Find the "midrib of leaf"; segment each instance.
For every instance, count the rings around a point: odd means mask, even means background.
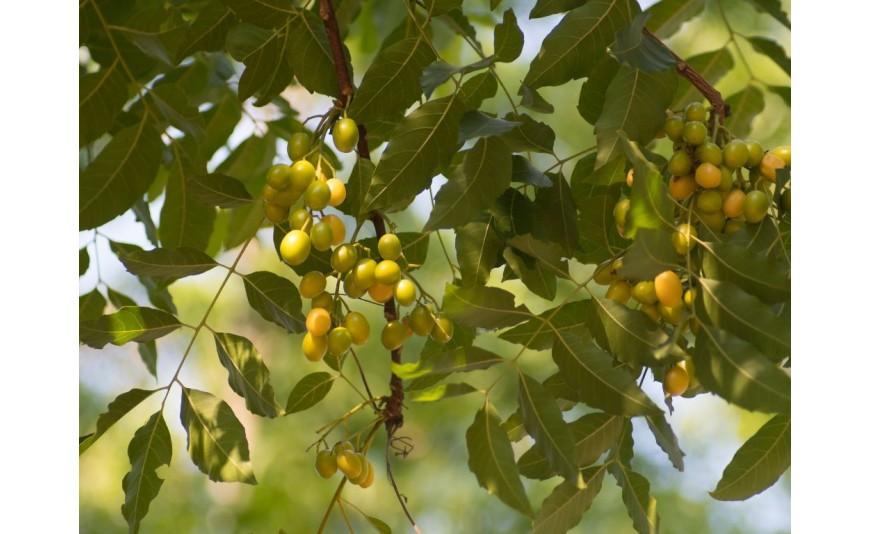
[[[124,167],[134,151],[137,147],[142,134],[148,119],[149,113],[146,109],[140,122],[139,128],[133,141],[130,145],[127,151],[113,173],[106,180],[103,186],[80,208],[79,212],[80,214],[88,208],[94,200],[101,196],[103,192],[117,177],[119,175],[120,169]]]
[[[247,284],[252,287],[267,301],[272,304],[283,312],[287,313],[282,307],[265,292],[260,289],[257,285],[249,281],[249,280],[246,276],[245,280],[249,283]]]
[[[263,396],[254,385],[249,381],[247,376],[244,373],[236,364],[232,357],[230,357],[230,352],[227,347],[222,341],[220,335],[215,335],[217,342],[220,343],[225,353],[226,353],[231,364],[241,378],[251,391],[268,406],[275,408],[279,415],[281,411],[275,404],[274,400],[271,401]]]
[[[190,42],[186,48],[188,50],[193,47],[196,47],[198,43],[204,40],[214,29],[218,27],[223,23],[226,18],[234,16],[234,13],[228,8],[226,8],[226,12],[212,25],[205,30],[199,37]]]
[[[649,532],[656,532],[655,524],[650,522],[647,509],[643,504],[633,485],[628,473],[628,469],[620,462],[616,461],[617,469],[621,469],[625,482],[625,488],[623,488],[629,495],[638,509],[643,510],[646,523],[647,523]]]
[[[720,300],[716,296],[708,287],[706,283],[706,279],[700,277],[696,279],[706,290],[706,295],[713,299],[719,307],[735,319],[747,327],[763,337],[765,337],[777,344],[787,349],[790,348],[786,345],[782,344],[782,342],[775,337],[770,335],[767,331],[759,328],[754,324],[746,320],[739,314],[734,312],[729,308]]]
[[[790,417],[780,433],[776,438],[773,445],[754,463],[740,475],[730,484],[722,488],[717,488],[715,492],[725,491],[731,487],[737,484],[741,481],[766,458],[771,455],[773,451],[788,432],[790,428]]]
[[[210,269],[217,265],[213,263],[176,263],[172,264],[150,263],[145,262],[140,260],[132,259],[129,256],[125,258],[127,263],[148,267],[176,267],[180,266],[184,267],[199,268],[207,267]]]
[[[488,138],[482,138],[482,142],[484,143],[483,155],[481,156],[479,164],[477,168],[474,172],[470,181],[466,178],[465,188],[461,190],[459,197],[453,202],[453,208],[455,208],[460,202],[470,191],[472,187],[479,178],[485,162],[489,144]],[[443,215],[439,220],[439,221],[444,219]],[[448,213],[453,212],[452,208]],[[464,161],[463,163],[463,169],[464,167]]]
[[[736,268],[732,266],[721,257],[717,255],[711,246],[701,240],[696,241],[706,249],[711,256],[718,260],[719,264],[730,271],[759,284],[772,289],[777,292],[782,292],[784,289],[766,282],[753,276],[747,272],[740,271]]]
[[[566,507],[573,506],[574,497],[573,497],[566,500],[562,505],[557,508],[553,510],[554,511],[539,523],[542,524],[549,520],[553,517],[562,512]],[[590,482],[595,478],[599,476],[608,464],[606,463],[601,465],[599,469],[595,474],[590,477]],[[586,488],[579,488],[581,491]]]
[[[652,344],[629,329],[614,316],[609,312],[606,307],[600,304],[600,299],[593,294],[592,297],[599,303],[598,307],[604,311],[610,319],[614,321],[618,325],[627,333],[634,338],[653,349],[657,349],[657,346]]]
[[[524,316],[533,317],[537,318],[538,317],[529,312],[523,312],[522,310],[514,309],[509,309],[493,308],[481,305],[475,304],[467,300],[462,298],[454,291],[453,297],[468,305],[473,308],[477,308],[482,310],[498,312],[499,313],[507,313]],[[548,324],[550,322],[545,320]]]
[[[637,91],[637,87],[640,75],[640,69],[634,69],[633,75],[633,79],[628,103],[625,107],[618,130],[624,131],[624,127],[628,121],[628,117],[631,112],[632,107]],[[615,141],[610,150],[611,155],[617,144]],[[603,228],[607,228],[606,224]]]
[[[138,522],[138,505],[140,501],[139,496],[141,493],[142,480],[143,482],[144,478],[140,472],[136,488],[136,499],[134,499],[134,513],[132,514],[133,520]],[[149,433],[148,444],[146,451],[146,458],[143,460],[142,469],[143,473],[147,463],[148,451],[151,451],[151,447],[156,431],[158,424],[156,419],[153,430]],[[161,415],[158,420],[162,419],[162,407],[161,410]]]
[[[309,388],[304,394],[300,396],[298,400],[294,403],[292,407],[290,406],[287,407],[287,412],[291,412],[293,408],[300,405],[305,403],[301,402],[305,400],[321,387],[330,382],[332,382],[338,377],[330,375],[328,379],[322,382],[317,383],[314,387]]]
[[[83,99],[80,99],[80,109],[103,87],[110,76],[119,62],[117,56],[114,62],[108,67],[99,73],[104,75],[89,93],[85,95]]]
[[[191,410],[202,428],[209,437],[216,447],[226,458],[230,462],[236,467],[240,473],[245,473],[244,470],[221,445],[219,441],[213,435],[208,427],[200,416],[198,411],[189,395],[185,393],[192,410]]]
[[[731,358],[729,357],[728,353],[717,341],[711,334],[707,326],[702,323],[700,323],[701,328],[703,328],[707,335],[708,340],[716,347],[718,353],[730,363],[733,368],[752,382],[779,398],[789,401],[790,399],[781,395],[780,393],[764,384],[755,380],[753,375],[747,372]]]
[[[487,444],[495,465],[503,482],[509,480],[507,476],[501,468],[500,462],[496,461],[496,457],[494,447],[492,447],[493,441],[491,430],[490,417],[486,414],[486,405],[484,408],[484,417],[487,439]],[[527,500],[520,497],[521,496],[514,492],[511,484],[506,484],[511,490],[511,492],[516,500],[521,503]]]
[[[544,272],[541,268],[539,259],[536,259],[534,263],[536,272],[537,272],[539,278],[542,280],[544,279]],[[549,299],[553,299],[555,296],[555,287],[552,294],[548,290],[547,293]],[[547,289],[546,284],[544,287],[545,291]]]
[[[529,407],[534,413],[537,420],[543,422],[539,412],[535,407],[533,402],[531,402],[531,394],[526,384],[524,375],[520,372],[520,376],[523,388],[529,401]],[[541,428],[549,439],[551,443],[556,444],[555,440],[545,425],[541,424]],[[561,450],[557,447],[553,447],[559,454],[566,465],[573,465],[575,462],[568,461],[568,458],[563,455]],[[585,488],[586,484],[581,482],[583,486],[579,489]]]
[[[394,81],[398,77],[400,72],[410,63],[418,47],[422,42],[422,38],[418,38],[415,43],[413,48],[407,56],[405,61],[401,62],[399,67],[394,70],[394,74],[388,77],[386,82],[381,84],[380,88],[374,93],[367,103],[355,111],[358,115],[362,115],[364,110]]]
[[[574,444],[575,449],[578,447],[584,446],[588,443],[592,443],[599,434],[604,432],[604,430],[610,423],[613,418],[622,417],[613,415],[603,424],[595,428],[596,429],[579,441],[575,441]],[[528,465],[536,465],[540,463],[547,463],[546,459],[542,454],[540,458]]]
[[[304,15],[300,17],[308,32],[310,37],[313,42],[320,48],[322,53],[331,58],[331,52],[323,46],[323,44],[320,40],[316,38],[316,34],[313,28],[309,25],[308,21]]]
[[[493,222],[493,218],[491,215],[486,225],[486,228],[483,237],[475,271],[475,274],[480,272],[482,264],[483,254],[484,247],[485,247],[488,235]]]
[[[210,186],[200,180],[196,180],[198,186],[217,195],[240,201],[247,203],[251,203],[251,199],[243,197],[230,194],[221,189]]]
[[[151,31],[127,27],[128,26],[114,25],[109,25],[108,28],[125,33],[142,36],[159,36],[170,33],[180,28],[185,28],[187,24],[183,23],[167,28],[162,28],[156,31]]]

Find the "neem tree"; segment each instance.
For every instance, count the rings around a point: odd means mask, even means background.
[[[789,101],[789,88],[764,85],[759,79],[725,100],[712,85],[733,69],[749,68],[743,51],[766,55],[788,74],[791,60],[775,40],[738,33],[720,12],[732,38],[719,50],[682,59],[661,42],[704,8],[703,0],[663,0],[644,12],[634,0],[537,0],[531,18],[566,13],[543,41],[522,80],[500,78],[498,64],[514,62],[527,44],[513,11],[493,0],[494,43],[481,43],[459,0],[421,0],[399,3],[406,19],[380,41],[380,50],[367,71],[354,73],[345,39],[362,1],[225,0],[108,2],[88,0],[80,4],[80,45],[90,53],[80,75],[80,145],[84,162],[80,182],[79,229],[103,240],[99,227],[132,209],[154,249],[111,241],[109,247],[148,291],[146,307],[101,282],[80,298],[80,341],[93,348],[137,342],[144,363],[156,378],[156,340],[186,326],[191,342],[171,380],[159,389],[120,393],[80,442],[80,454],[128,412],[152,395],[181,395],[181,417],[192,462],[213,481],[256,483],[244,427],[227,403],[208,392],[187,387],[177,378],[199,334],[212,336],[230,385],[254,415],[273,419],[313,407],[338,383],[357,391],[361,402],[319,430],[309,452],[320,476],[340,478],[332,501],[324,503],[322,530],[348,482],[365,488],[379,478],[391,484],[410,523],[415,521],[391,474],[390,449],[401,451],[404,404],[477,394],[481,402],[466,431],[469,468],[483,488],[532,522],[534,532],[563,532],[580,522],[608,474],[615,478],[636,531],[656,532],[659,520],[648,481],[632,467],[634,425],[647,426],[675,468],[682,471],[683,455],[663,409],[638,386],[645,380],[662,382],[662,399],[672,412],[671,397],[715,394],[743,409],[771,414],[769,421],[737,451],[711,496],[723,500],[743,500],[771,486],[790,465],[790,149],[742,139],[769,94]],[[242,277],[250,307],[298,339],[298,355],[318,364],[279,403],[264,358],[247,338],[208,326],[223,288],[232,276]],[[156,470],[170,462],[172,445],[162,406],[132,436],[121,511],[135,533],[163,483]],[[597,145],[559,156],[546,115],[555,109],[537,90],[583,78],[578,115],[594,127]],[[168,289],[175,280],[222,268],[227,272],[203,317],[180,317]],[[431,216],[422,228],[397,228],[389,216],[429,189],[439,173],[449,180],[433,197]],[[379,342],[393,366],[388,391],[372,391],[354,347]],[[222,159],[214,158],[246,113],[244,105],[271,106],[281,112]],[[281,272],[238,272],[239,260],[270,227],[275,252],[288,267]],[[413,273],[424,268],[431,236],[440,241],[449,265],[446,288],[423,288]],[[333,105],[301,120],[282,93],[292,83],[333,99]],[[554,306],[535,314],[504,289],[487,284],[494,269],[501,267],[503,280],[515,279]],[[443,35],[457,35],[480,59],[461,67],[444,62],[436,44]],[[530,502],[521,479],[563,479],[538,507]],[[477,334],[492,330],[517,347],[513,354],[497,354],[474,345]],[[538,376],[523,364],[529,349],[551,356],[549,374]],[[477,388],[461,380],[462,372],[500,368],[491,384]],[[358,309],[364,301],[382,306],[385,325],[375,329]],[[777,1],[745,2],[790,27]],[[428,338],[421,354],[403,354],[402,346],[412,334]],[[516,392],[516,402],[498,407],[489,393],[502,387]],[[345,170],[329,145],[356,156],[352,170]],[[447,252],[441,231],[455,232],[455,265]],[[511,444],[528,436],[535,444],[517,459]],[[385,453],[387,472],[377,474],[368,456]],[[588,278],[572,277],[572,264],[597,266]],[[563,413],[581,403],[592,410],[568,422]],[[94,244],[80,251],[80,276],[87,270]],[[387,451],[370,447],[377,432],[387,432]],[[500,91],[509,105],[505,110],[487,104]],[[278,139],[287,140],[289,163],[276,153]],[[667,154],[648,147],[667,135]],[[220,252],[232,253],[230,266],[212,259]],[[571,286],[566,298],[556,300],[557,286]],[[152,218],[151,202],[162,202],[157,221]],[[356,238],[370,224],[376,237]]]

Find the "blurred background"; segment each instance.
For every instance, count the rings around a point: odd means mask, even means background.
[[[165,481],[142,525],[141,533],[164,533],[315,532],[339,479],[321,480],[314,471],[314,452],[304,450],[317,439],[315,431],[359,402],[347,384],[337,382],[325,400],[309,410],[271,421],[250,414],[229,387],[210,335],[200,335],[179,377],[186,386],[211,392],[228,402],[245,427],[258,486],[209,482],[186,455],[186,436],[180,424],[178,387],[171,392],[164,414],[173,437],[173,461],[158,472]],[[724,503],[708,497],[736,449],[769,418],[734,408],[709,394],[692,399],[676,399],[671,422],[685,454],[685,473],[675,471],[644,424],[635,424],[636,469],[650,481],[664,533],[777,533],[790,531],[790,470],[771,489],[744,502]],[[413,515],[424,533],[528,532],[532,523],[484,491],[468,470],[465,433],[483,399],[473,394],[430,403],[406,403],[405,424],[398,434],[409,437],[414,448],[406,458],[393,458],[394,475]],[[170,380],[190,339],[188,328],[158,340],[158,381],[149,375],[133,344],[101,350],[79,348],[79,434],[93,432],[97,417],[117,394],[135,387],[152,390]],[[128,528],[119,509],[124,500],[121,480],[130,467],[125,449],[134,432],[159,406],[162,395],[156,394],[126,416],[79,458],[80,532],[121,532]],[[248,337],[263,355],[281,403],[304,375],[325,369],[324,364],[308,362],[301,354],[302,335],[290,335],[249,309],[241,278],[232,277],[209,318],[211,328]],[[684,58],[721,48],[731,37],[721,15],[741,34],[774,38],[790,53],[790,33],[771,17],[761,15],[743,1],[726,0],[707,2],[703,13],[683,26],[667,43]],[[575,110],[582,79],[558,88],[544,88],[540,92],[558,112],[534,117],[548,123],[557,133],[556,153],[563,157],[595,144],[592,129]],[[386,0],[366,1],[347,38],[358,81],[377,51],[381,39],[400,21],[406,11]],[[384,521],[396,532],[411,531],[384,473],[384,432],[379,432],[369,455],[376,468],[376,482],[366,490],[349,485],[343,495],[361,511]],[[107,285],[146,304],[145,291],[110,252],[106,240],[83,231],[79,246],[89,246],[92,267],[80,280],[80,294],[93,290],[99,276]],[[502,6],[514,8],[526,40],[522,58],[511,64],[498,64],[498,73],[514,92],[544,37],[562,16],[528,20],[533,1],[504,1]],[[746,63],[736,58],[734,70],[716,85],[726,97],[756,81],[789,87],[789,77],[738,37],[737,42]],[[634,532],[614,480],[607,476],[601,492],[575,532]],[[182,322],[197,324],[224,277],[223,269],[175,282],[170,289]],[[368,315],[374,336],[358,353],[375,396],[388,393],[389,364],[376,336],[385,322],[378,307],[359,302],[356,310]],[[765,106],[747,134],[769,147],[790,143],[790,107],[777,96],[765,92]],[[276,259],[270,229],[263,229],[238,264],[241,272],[269,270],[296,282],[300,278]],[[449,270],[441,247],[433,233],[426,266],[415,274],[428,291],[440,299]],[[278,110],[248,107],[248,115],[209,166],[213,169],[263,122],[279,117]],[[114,240],[150,248],[141,225],[129,213],[102,227],[100,233]],[[488,1],[466,0],[464,8],[488,54],[492,51],[492,25],[501,20],[488,11]],[[426,192],[406,210],[393,218],[400,231],[419,231],[432,208]],[[284,94],[302,118],[327,110],[331,102],[294,86]],[[457,38],[440,37],[436,44],[446,59],[458,65],[479,59]],[[524,290],[518,282],[499,283],[500,272],[494,271],[490,283],[508,288],[535,313],[554,305]],[[494,390],[495,407],[504,419],[516,408],[516,389],[510,379]],[[547,354],[527,350],[520,361],[524,369],[541,379],[554,369]],[[560,479],[523,482],[536,509]],[[519,348],[485,332],[475,343],[508,358]],[[499,369],[469,373],[461,378],[474,386],[487,387]],[[358,532],[375,532],[360,512],[348,506],[349,517]],[[415,361],[423,342],[414,336],[405,346],[404,361]],[[482,106],[482,111],[504,110],[508,104],[502,92]],[[371,412],[361,412],[349,421],[353,432],[371,421]],[[643,388],[664,407],[660,386],[648,379]],[[346,532],[341,516],[334,512],[326,532]],[[441,232],[448,253],[454,257],[453,232]],[[576,264],[571,269],[582,280],[595,267]],[[218,262],[231,263],[238,249],[217,256]],[[514,445],[518,456],[532,444],[527,438]],[[278,161],[286,162],[286,145],[278,145]],[[585,412],[575,407],[566,417],[570,421]],[[370,225],[364,226],[359,237],[375,235]],[[344,179],[354,162],[345,155]],[[161,206],[160,198],[150,206],[155,217]],[[538,155],[540,169],[553,163]],[[783,1],[783,9],[790,14],[790,2]],[[438,176],[433,190],[445,182]],[[343,217],[351,232],[353,220]],[[567,293],[562,286],[556,302]],[[573,162],[563,170],[569,177]]]

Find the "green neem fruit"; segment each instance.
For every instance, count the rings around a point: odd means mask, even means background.
[[[357,251],[351,244],[342,244],[334,250],[331,259],[331,265],[338,273],[345,273],[351,270],[357,262]]]
[[[696,158],[702,163],[710,163],[717,166],[721,164],[723,159],[723,151],[715,143],[709,142],[704,142],[696,148],[695,153]]]
[[[749,149],[745,142],[739,139],[734,139],[726,144],[723,153],[723,160],[726,166],[731,169],[737,169],[746,164],[749,158]]]
[[[353,269],[353,274],[355,282],[358,286],[366,290],[372,286],[376,281],[375,272],[376,272],[377,262],[370,258],[359,259]]]
[[[695,199],[695,207],[700,211],[706,213],[714,213],[720,211],[722,208],[722,193],[717,190],[708,190],[703,192]]]
[[[318,361],[326,354],[327,348],[327,336],[315,336],[309,332],[303,337],[302,348],[303,354],[308,360],[313,362]]]
[[[626,281],[619,280],[610,285],[605,295],[605,298],[619,302],[623,304],[627,303],[631,296],[631,287]]]
[[[365,316],[357,312],[350,312],[345,316],[344,321],[345,325],[351,336],[352,343],[356,345],[360,345],[366,342],[370,335],[370,326]]]
[[[275,198],[276,203],[289,209],[300,197],[302,194],[291,187],[285,189],[278,192]]]
[[[337,469],[336,459],[330,451],[326,450],[322,450],[317,453],[315,464],[315,467],[318,475],[325,479],[331,478],[336,473]]]
[[[290,169],[290,186],[297,191],[305,191],[315,178],[316,171],[313,165],[309,162],[305,160],[301,160],[294,163]]]
[[[664,131],[669,139],[674,142],[680,142],[682,139],[682,133],[685,123],[681,116],[672,116],[667,118],[664,124]]]
[[[264,213],[268,220],[274,224],[278,224],[286,220],[288,212],[287,208],[271,202],[266,202],[264,206]]]
[[[445,344],[452,338],[454,327],[452,320],[448,317],[442,314],[438,314],[434,317],[435,323],[429,335],[436,343]]]
[[[334,300],[332,295],[328,292],[324,291],[312,299],[311,304],[311,309],[321,308],[329,312],[333,311],[334,304]]]
[[[352,336],[348,329],[344,327],[336,327],[328,334],[328,348],[329,352],[336,356],[342,356],[349,350],[352,343]]]
[[[791,146],[778,146],[769,152],[776,155],[782,159],[786,167],[791,167]]]
[[[267,172],[267,183],[276,190],[282,190],[288,187],[291,183],[291,167],[285,164],[281,164],[280,163],[272,166]]]
[[[684,255],[694,248],[695,244],[694,238],[697,238],[697,233],[694,227],[688,224],[681,224],[672,235],[672,243],[677,253],[681,255]]]
[[[724,165],[720,165],[721,181],[717,189],[721,192],[727,192],[731,189],[733,184],[734,178],[733,170],[728,167]]]
[[[396,260],[401,256],[402,250],[399,238],[394,234],[384,234],[378,241],[378,250],[381,256],[385,260]]]
[[[744,201],[743,212],[747,222],[752,223],[757,223],[764,219],[769,208],[769,200],[766,194],[761,191],[752,191],[747,193]]]
[[[394,292],[394,296],[399,304],[403,306],[409,306],[415,302],[416,298],[416,286],[409,280],[400,280],[396,285]]]
[[[398,264],[394,261],[385,259],[378,263],[375,270],[375,277],[378,282],[385,285],[389,285],[396,284],[401,278],[401,270]]]
[[[356,299],[362,297],[366,292],[366,290],[359,286],[356,281],[353,275],[353,271],[348,272],[344,277],[343,284],[344,290],[348,297]]]
[[[315,249],[322,251],[330,250],[332,243],[332,229],[328,223],[321,221],[312,226],[310,234],[311,242]]]
[[[745,221],[737,219],[728,219],[725,224],[723,230],[723,234],[730,235],[736,232],[745,226]]]
[[[263,185],[262,193],[263,199],[267,202],[272,203],[276,203],[277,196],[279,191],[271,186],[267,183]]]
[[[692,158],[687,152],[680,150],[674,152],[668,163],[668,169],[672,176],[684,176],[690,174],[692,170],[693,164]]]
[[[435,320],[430,307],[427,305],[420,304],[413,309],[410,315],[410,327],[415,334],[422,336],[428,336],[431,332],[435,324]]]
[[[724,228],[726,220],[725,214],[722,211],[711,214],[700,212],[697,213],[698,219],[706,225],[712,232],[721,232]]]
[[[303,208],[300,208],[295,210],[291,213],[289,218],[290,228],[293,230],[309,231],[311,225],[312,217],[309,211]]]
[[[327,206],[331,197],[331,193],[328,185],[324,182],[319,180],[314,180],[307,188],[305,192],[305,205],[314,210],[322,210]]]
[[[390,351],[398,349],[404,344],[406,328],[402,322],[398,321],[391,321],[387,323],[382,331],[381,338],[382,343],[385,348]]]
[[[744,165],[748,168],[756,167],[761,163],[764,153],[761,144],[753,140],[745,140],[748,150],[748,156],[747,161]]]
[[[650,305],[656,303],[658,299],[656,296],[654,282],[652,281],[639,281],[632,289],[631,294],[634,299],[640,303]]]
[[[312,271],[304,274],[299,284],[299,291],[301,296],[305,298],[314,298],[325,290],[326,284],[326,277],[321,273],[316,271]]]
[[[304,262],[309,256],[311,247],[311,241],[309,235],[300,230],[292,230],[283,237],[280,246],[280,252],[285,261],[291,265],[298,265]]]
[[[687,121],[704,121],[706,118],[706,110],[703,104],[699,102],[692,102],[686,105],[685,112],[685,116]]]
[[[342,152],[347,153],[351,152],[356,146],[359,139],[359,133],[358,128],[354,120],[349,118],[344,118],[337,121],[333,127],[332,132],[333,138],[333,142],[337,149]]]
[[[311,138],[306,132],[299,132],[291,135],[288,141],[288,156],[293,161],[301,160],[311,149]]]
[[[626,198],[622,198],[616,205],[614,209],[613,214],[616,224],[624,227],[626,223],[627,216],[630,206],[630,199]]]
[[[697,121],[690,121],[686,123],[683,132],[683,137],[688,145],[700,145],[705,141],[707,134],[707,129],[703,122]]]

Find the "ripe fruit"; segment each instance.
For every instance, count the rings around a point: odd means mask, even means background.
[[[757,223],[764,219],[769,208],[769,200],[766,194],[761,191],[752,191],[746,194],[743,210],[743,213],[748,223]]]
[[[326,284],[326,278],[322,273],[315,271],[311,271],[302,276],[299,286],[299,291],[301,296],[305,298],[314,298],[325,290]]]
[[[384,303],[391,299],[393,295],[394,287],[393,285],[382,284],[379,282],[375,282],[368,290],[368,295],[377,302]]]
[[[677,253],[681,255],[684,255],[694,248],[695,244],[694,240],[697,236],[697,233],[694,227],[688,224],[681,224],[671,236],[673,245]]]
[[[618,273],[619,268],[622,266],[623,260],[620,258],[609,263],[605,263],[598,266],[592,280],[601,285],[609,285],[619,278]]]
[[[331,320],[329,312],[322,308],[313,308],[310,311],[306,319],[306,328],[313,336],[325,336],[331,327]]]
[[[681,201],[687,199],[694,193],[697,188],[697,184],[693,176],[672,176],[669,181],[668,186],[669,193],[674,200]]]
[[[672,176],[682,176],[687,175],[692,171],[693,163],[691,156],[686,152],[682,150],[679,150],[674,152],[668,163],[668,170]]]
[[[267,184],[277,190],[282,190],[289,186],[291,182],[291,169],[288,165],[279,163],[270,167],[267,173]]]
[[[391,321],[387,323],[382,331],[381,338],[382,343],[385,348],[390,351],[397,349],[403,345],[405,338],[405,325],[398,321]]]
[[[331,192],[329,187],[324,181],[316,180],[311,182],[305,191],[305,204],[311,209],[317,211],[324,209],[329,203],[331,196]]]
[[[633,185],[634,170],[633,168],[628,171],[628,172],[626,176],[626,183],[628,187],[632,187]]]
[[[304,262],[308,258],[311,247],[311,241],[308,234],[300,230],[292,230],[283,237],[280,246],[280,252],[285,261],[291,265],[298,265]]]
[[[385,260],[396,260],[400,257],[402,252],[400,239],[394,234],[384,234],[378,241],[378,250],[381,256]]]
[[[364,258],[357,262],[352,271],[355,283],[360,287],[365,290],[369,288],[376,282],[375,273],[377,265],[377,262],[370,258]]]
[[[267,202],[264,206],[264,213],[268,220],[274,224],[278,224],[282,222],[286,219],[288,212],[287,208],[271,202]]]
[[[311,149],[311,140],[308,134],[304,132],[298,132],[291,135],[288,141],[288,155],[291,160],[294,161],[302,159]]]
[[[763,155],[760,165],[760,174],[766,179],[771,182],[776,182],[776,170],[781,169],[785,167],[785,161],[777,155],[770,153]]]
[[[693,287],[685,292],[683,298],[684,304],[691,307],[697,297],[697,292],[698,292],[697,288]]]
[[[328,223],[321,221],[312,226],[310,234],[311,242],[315,249],[322,251],[330,250],[333,241],[332,230]]]
[[[748,150],[748,158],[745,164],[746,167],[749,168],[757,166],[761,161],[763,157],[763,147],[757,141],[751,140],[745,140]]]
[[[349,350],[352,343],[352,337],[350,331],[345,327],[336,327],[328,334],[328,348],[329,352],[336,356],[342,356]]]
[[[696,170],[694,177],[697,184],[707,189],[717,188],[720,185],[722,178],[719,167],[710,163],[701,163]]]
[[[672,307],[679,305],[682,301],[682,286],[679,276],[672,271],[668,270],[657,275],[654,281],[656,297],[662,305]]]
[[[318,452],[316,456],[315,467],[318,475],[325,479],[331,478],[336,473],[337,469],[336,459],[330,451],[324,449]]]
[[[688,388],[689,382],[689,378],[688,374],[684,368],[677,365],[674,365],[666,374],[663,382],[665,391],[672,396],[681,396]]]
[[[344,242],[346,234],[346,229],[342,220],[338,216],[331,214],[323,216],[321,220],[329,225],[332,231],[332,245],[336,246]]]
[[[400,280],[396,285],[395,290],[394,288],[395,297],[398,303],[403,306],[410,306],[416,301],[416,286],[409,280]]]
[[[682,318],[683,304],[681,301],[679,305],[670,307],[669,306],[665,306],[660,303],[658,305],[659,312],[663,320],[672,325],[678,325]]]
[[[293,230],[301,230],[306,231],[310,228],[312,219],[310,212],[304,208],[300,208],[295,210],[291,213],[289,218],[290,228]]]
[[[667,118],[664,124],[664,129],[665,133],[670,140],[674,142],[678,142],[682,140],[682,133],[684,126],[684,122],[682,118],[678,116],[672,116]]]
[[[722,210],[725,216],[729,218],[737,218],[743,215],[746,194],[741,189],[736,189],[726,194],[725,198],[723,200]]]
[[[318,308],[323,309],[329,312],[333,311],[334,301],[332,295],[328,292],[324,291],[312,299],[311,305],[312,309]]]
[[[630,199],[626,198],[622,198],[616,205],[613,211],[613,214],[616,224],[624,227],[626,223],[627,216],[630,206]]]
[[[706,116],[706,112],[705,108],[703,104],[699,102],[691,102],[686,105],[685,112],[685,116],[687,121],[701,121],[705,120]]]
[[[432,330],[429,335],[436,343],[443,344],[447,343],[452,338],[453,332],[453,323],[451,319],[446,316],[441,314],[438,314],[434,317],[435,323]]]
[[[334,178],[330,178],[326,182],[331,194],[328,204],[331,206],[337,206],[344,202],[346,195],[346,188],[344,183],[340,179]]]
[[[683,131],[683,137],[688,145],[699,145],[705,141],[707,134],[707,129],[703,122],[699,121],[690,121],[685,124]]]
[[[344,118],[337,121],[333,127],[332,132],[334,146],[340,151],[346,153],[353,151],[359,139],[359,132],[356,124],[354,120],[349,118]]]
[[[732,169],[737,169],[745,165],[749,157],[749,149],[745,142],[738,139],[734,139],[725,145],[723,153],[723,160],[726,166]]]
[[[649,305],[658,301],[655,292],[654,281],[639,281],[632,289],[631,294],[634,299],[640,303]]]
[[[623,304],[627,303],[631,296],[631,288],[627,282],[619,280],[610,285],[606,293],[605,298],[619,302]]]
[[[786,166],[789,167],[791,166],[791,150],[790,146],[778,146],[769,152],[781,158]]]
[[[290,169],[290,184],[293,189],[301,192],[306,190],[309,185],[315,178],[316,171],[313,165],[309,162],[305,160],[301,160],[294,163]]]
[[[345,273],[351,270],[357,261],[357,251],[351,244],[342,244],[334,250],[331,259],[331,265],[338,273]]]
[[[428,336],[432,331],[435,324],[435,320],[430,307],[426,305],[420,304],[413,309],[410,315],[410,327],[415,334],[422,336]]]
[[[362,469],[362,463],[356,453],[351,450],[343,450],[338,453],[336,461],[337,466],[349,479],[359,476]]]
[[[359,483],[359,487],[363,488],[367,488],[372,485],[374,478],[374,467],[367,459],[368,467],[368,475],[363,481]]]
[[[365,457],[364,453],[355,453],[360,461],[361,468],[360,472],[357,476],[353,477],[348,477],[349,482],[353,484],[358,485],[368,477],[369,473],[369,463]]]
[[[695,152],[695,156],[701,163],[710,163],[717,166],[721,164],[723,159],[723,155],[722,151],[715,143],[709,142],[705,142],[696,148]]]
[[[718,212],[722,209],[723,197],[721,192],[717,190],[707,190],[699,194],[695,201],[695,207],[701,212],[710,214]]]
[[[357,345],[361,345],[367,341],[370,335],[370,326],[365,316],[357,312],[349,312],[344,319],[345,326],[349,333],[353,344]]]
[[[375,277],[378,282],[385,285],[390,285],[395,284],[401,279],[401,270],[398,264],[394,261],[385,259],[378,263],[375,269]]]
[[[302,346],[302,350],[305,357],[310,361],[319,361],[326,354],[327,348],[327,340],[326,336],[314,336],[309,332],[304,335]]]

